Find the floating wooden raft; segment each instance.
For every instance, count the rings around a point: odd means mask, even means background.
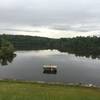
[[[57,72],[57,65],[43,65],[43,69],[44,69],[43,73],[54,74],[58,73]]]
[[[57,70],[57,65],[43,65],[43,68],[47,70]]]

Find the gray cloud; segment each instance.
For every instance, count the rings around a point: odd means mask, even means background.
[[[40,32],[39,30],[31,30],[19,29],[7,28],[3,28],[5,29],[0,29],[0,30],[9,31],[14,31],[18,32],[16,31],[21,32],[32,32],[35,33],[33,32],[37,33],[41,33]]]
[[[100,31],[100,25],[96,24],[95,26],[95,24],[91,25],[93,24],[87,24],[89,25],[85,24],[79,24],[71,25],[73,24],[69,25],[71,24],[67,25],[69,24],[65,25],[67,24],[62,25],[64,24],[60,25],[62,24],[58,25],[60,24],[56,25],[55,25],[49,28],[56,30],[69,31],[79,32],[83,32],[96,31]]]
[[[100,30],[99,28],[100,24],[100,1],[98,0],[4,0],[0,0],[0,24],[7,24],[25,26],[23,25],[32,26],[48,26],[53,29],[65,31],[69,31],[84,32]],[[7,31],[25,31],[23,30],[16,30],[11,28]],[[7,27],[6,26],[5,29],[6,31],[7,29]],[[29,30],[26,32],[30,32]],[[79,25],[81,26],[76,26]]]
[[[6,7],[3,5],[5,7],[0,9],[0,19],[1,23],[2,21],[11,23],[26,24],[44,24],[61,23],[93,23],[93,22],[95,18],[95,21],[99,19],[100,15],[100,10],[99,12],[100,6],[99,8],[100,2],[100,1],[96,0],[63,0],[30,0],[24,1],[26,0],[14,0],[16,2],[12,2],[14,1],[12,0],[7,0],[10,1],[10,4],[6,5]],[[0,5],[2,8],[2,1],[0,0]]]

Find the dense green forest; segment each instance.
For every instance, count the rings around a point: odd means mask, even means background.
[[[98,57],[99,59],[100,53],[100,37],[95,37],[97,36],[91,37],[83,37],[67,38],[53,39],[49,38],[39,37],[26,36],[20,35],[8,35],[2,34],[4,35],[0,35],[0,42],[2,39],[2,38],[6,40],[11,42],[14,46],[16,50],[30,50],[35,49],[33,50],[37,49],[35,50],[46,49],[56,49],[62,52],[66,52],[74,54],[76,54],[76,56],[83,56],[95,58]],[[0,43],[1,45],[1,42]]]

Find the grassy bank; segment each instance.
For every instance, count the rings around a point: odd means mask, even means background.
[[[0,100],[100,100],[100,89],[94,88],[79,87],[75,86],[71,86],[57,85],[44,84],[34,83],[25,82],[24,84],[24,82],[8,81],[0,81]]]

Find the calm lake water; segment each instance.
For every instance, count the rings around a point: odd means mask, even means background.
[[[37,81],[54,82],[60,82],[77,83],[90,83],[98,85],[100,85],[100,61],[99,59],[95,59],[83,57],[76,57],[74,54],[62,53],[56,50],[41,50],[37,51],[33,50],[34,51],[18,51],[16,52],[17,56],[14,59],[12,63],[7,63],[9,64],[4,66],[0,65],[0,78],[3,79],[10,79],[27,80]],[[43,65],[46,64],[56,64],[58,66],[56,74],[44,74],[43,71]]]

